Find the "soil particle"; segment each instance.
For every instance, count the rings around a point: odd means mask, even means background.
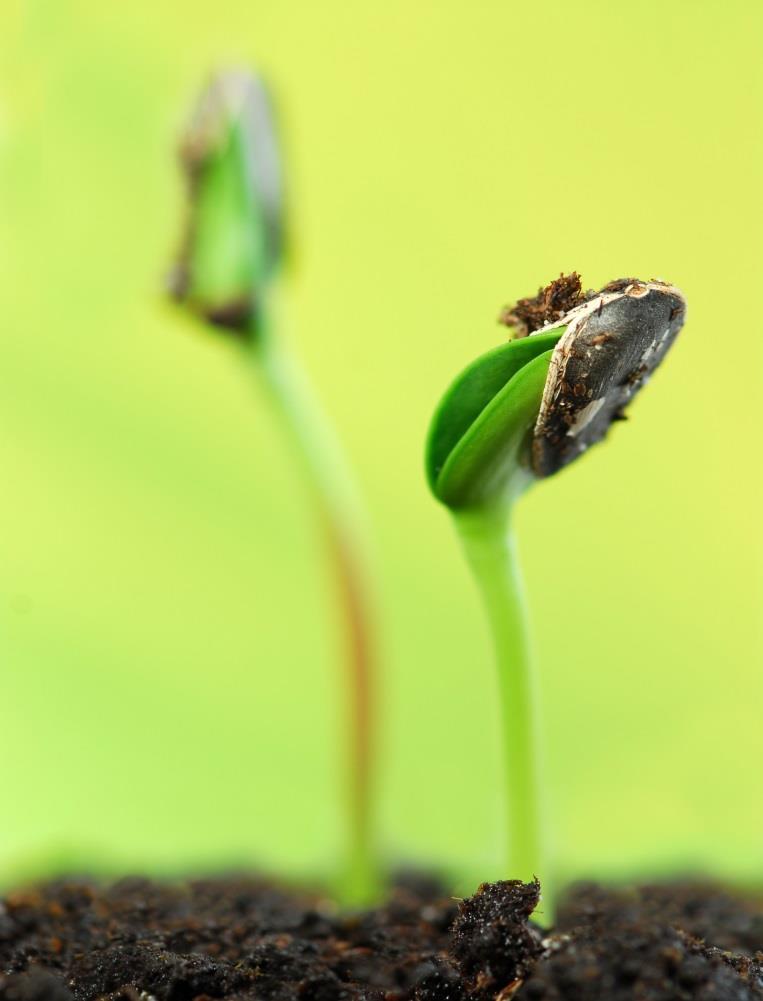
[[[556,928],[544,933],[530,917],[539,897],[539,885],[509,881],[482,885],[474,896],[458,903],[430,881],[408,879],[397,884],[384,905],[362,913],[341,913],[322,896],[288,890],[250,878],[229,878],[172,886],[131,879],[106,887],[91,883],[57,882],[9,894],[0,910],[0,1001],[258,1001],[633,1001],[763,1001],[763,899],[729,893],[710,885],[686,883],[615,890],[592,885],[573,886],[560,905]]]
[[[536,882],[525,884],[519,881],[502,881],[492,884],[482,884],[475,895],[462,903],[451,930],[451,955],[474,995],[479,992],[492,997],[508,985],[520,983],[533,968],[544,950],[540,930],[528,920],[540,900],[540,884]]]
[[[546,286],[539,289],[536,296],[522,299],[512,306],[505,307],[499,317],[499,322],[514,329],[513,338],[525,337],[549,323],[560,319],[570,310],[585,300],[587,296],[582,292],[581,277],[576,271],[566,276],[562,274]]]

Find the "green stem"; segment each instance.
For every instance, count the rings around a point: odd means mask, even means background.
[[[506,856],[506,871],[509,878],[529,880],[536,876],[544,878],[544,902],[548,900],[548,876],[543,856],[539,770],[539,729],[535,679],[528,644],[525,608],[513,537],[510,531],[510,507],[454,511],[455,523],[482,597],[492,635],[496,660],[500,708],[505,791],[507,847]]]
[[[372,781],[373,777],[375,646],[358,506],[339,445],[302,372],[280,338],[271,338],[260,324],[246,352],[268,394],[301,469],[303,478],[316,506],[329,550],[344,620],[350,706],[347,723],[346,748],[345,814],[346,840],[345,862],[339,890],[346,904],[363,904],[373,899],[377,892],[379,879],[372,842]]]

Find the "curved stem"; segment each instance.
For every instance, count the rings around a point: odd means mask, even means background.
[[[266,389],[299,464],[322,523],[339,594],[344,621],[350,707],[347,720],[345,802],[347,847],[340,892],[347,903],[365,903],[375,896],[378,879],[372,841],[371,813],[374,730],[374,643],[370,596],[365,571],[365,556],[354,493],[338,443],[305,378],[279,338],[271,338],[260,328],[247,351]]]
[[[504,771],[507,845],[506,868],[508,878],[529,880],[536,876],[544,878],[544,902],[548,900],[547,874],[543,854],[539,770],[539,728],[535,679],[529,651],[525,609],[513,538],[510,531],[510,508],[493,509],[454,512],[455,522],[482,598],[492,635],[496,659]]]

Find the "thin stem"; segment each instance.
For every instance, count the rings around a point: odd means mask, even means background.
[[[272,338],[260,327],[247,353],[266,390],[288,438],[321,521],[337,585],[344,622],[350,704],[347,725],[346,779],[345,783],[346,853],[340,891],[346,903],[365,903],[377,892],[378,876],[372,841],[371,805],[373,775],[375,652],[370,596],[365,570],[365,558],[358,506],[338,443],[302,372],[287,351],[282,337]]]
[[[524,601],[507,508],[454,512],[455,522],[483,601],[492,635],[496,660],[501,720],[501,734],[504,768],[507,846],[506,855],[506,871],[509,878],[529,880],[536,876],[544,878],[544,904],[548,899],[548,877],[543,856],[539,771],[539,729],[535,679],[529,651]]]

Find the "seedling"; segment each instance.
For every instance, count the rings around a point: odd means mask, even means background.
[[[299,463],[326,536],[345,622],[351,709],[348,720],[346,801],[347,857],[340,890],[347,902],[362,902],[375,893],[376,872],[371,843],[371,788],[373,725],[372,693],[375,657],[369,596],[354,493],[336,440],[282,335],[276,330],[274,289],[284,256],[285,235],[280,158],[269,100],[261,80],[244,72],[226,70],[215,77],[202,94],[181,143],[181,162],[188,184],[188,213],[183,248],[171,279],[172,295],[207,326],[227,335],[256,374],[282,424],[295,459]]]
[[[472,362],[451,385],[437,408],[429,432],[426,455],[427,478],[434,496],[450,509],[483,600],[495,648],[501,711],[507,823],[507,872],[513,879],[543,876],[546,894],[549,888],[541,820],[538,742],[538,714],[527,641],[526,620],[511,528],[514,502],[536,481],[553,475],[602,439],[663,358],[684,323],[686,307],[682,293],[668,283],[627,279],[613,282],[596,293],[583,293],[577,273],[561,278],[503,313],[501,320],[515,331],[513,339]]]

